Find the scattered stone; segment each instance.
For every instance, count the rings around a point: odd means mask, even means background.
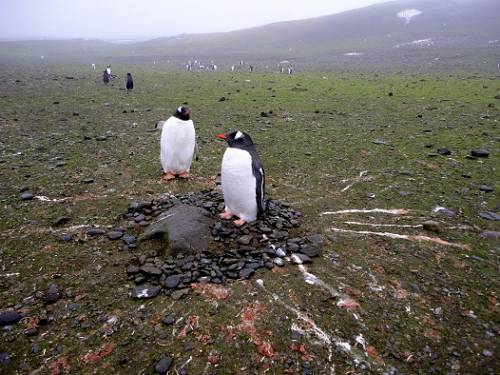
[[[62,242],[68,242],[72,240],[72,236],[69,234],[62,234],[59,236],[59,240]]]
[[[45,296],[45,303],[48,304],[52,304],[56,302],[60,299],[61,295],[56,284],[51,284],[48,289]]]
[[[285,264],[284,260],[281,258],[275,258],[273,261],[274,264],[280,267],[283,267]]]
[[[6,310],[0,311],[0,326],[2,326],[11,325],[16,323],[22,319],[22,317],[20,313],[15,310],[11,309]]]
[[[79,112],[75,111],[73,112],[73,116],[78,116],[81,114]]]
[[[34,197],[31,193],[27,192],[23,192],[20,197],[22,199],[20,200],[27,201],[32,200]]]
[[[10,363],[10,357],[8,353],[6,353],[2,352],[1,354],[0,352],[0,365],[6,365]]]
[[[97,141],[106,141],[108,139],[107,136],[98,136],[94,139]]]
[[[432,220],[427,220],[429,221],[425,221],[422,225],[424,230],[425,230],[437,233],[441,232],[442,229],[440,223]]]
[[[103,229],[99,228],[90,228],[87,232],[88,235],[93,236],[99,235],[103,235],[107,232]]]
[[[496,231],[483,231],[482,234],[482,236],[488,239],[490,239],[495,240],[500,239],[500,232]]]
[[[127,273],[133,275],[131,274],[135,274],[139,273],[140,270],[139,267],[132,265],[127,267],[127,271],[126,271]]]
[[[171,275],[164,280],[162,284],[167,288],[170,289],[175,289],[180,284],[181,280],[181,275]]]
[[[293,264],[296,264],[311,263],[312,261],[310,257],[304,254],[299,253],[295,253],[291,255],[291,260]]]
[[[226,99],[224,96],[219,98],[219,102],[222,102],[226,100]]]
[[[247,279],[255,273],[255,269],[251,268],[244,268],[239,271],[239,278],[243,279]]]
[[[140,271],[146,274],[154,276],[160,276],[162,273],[162,271],[158,268],[151,264],[146,264],[141,267],[140,266]]]
[[[129,234],[125,234],[122,238],[122,241],[126,244],[128,245],[135,244],[137,240],[135,236]]]
[[[86,184],[90,184],[94,182],[95,181],[94,178],[86,178],[82,180],[82,183]]]
[[[276,251],[276,255],[281,258],[285,257],[286,256],[286,252],[281,248],[278,248]]]
[[[452,217],[456,216],[456,213],[453,211],[445,207],[437,206],[435,206],[432,211],[435,214],[443,215],[451,218]]]
[[[164,324],[168,326],[173,324],[175,323],[175,319],[173,315],[167,315],[167,317],[166,315],[162,321]]]
[[[479,188],[480,191],[487,192],[493,192],[494,190],[493,188],[487,185],[481,185]]]
[[[320,256],[321,252],[319,248],[316,246],[309,245],[305,245],[298,251],[301,253],[311,258]]]
[[[116,240],[122,237],[123,236],[123,232],[119,231],[111,231],[107,233],[108,238],[111,240]]]
[[[169,357],[163,357],[155,366],[155,371],[157,374],[166,375],[169,370],[173,362],[173,359]]]
[[[140,287],[135,287],[132,292],[132,297],[138,299],[144,299],[153,298],[157,296],[160,292],[160,287],[156,286],[138,286]]]
[[[494,212],[488,211],[483,211],[485,212],[480,212],[479,215],[481,218],[492,221],[500,221],[500,214],[498,214]]]
[[[171,297],[175,300],[179,300],[184,297],[184,296],[189,294],[190,290],[190,288],[185,288],[174,291],[171,295]]]
[[[59,217],[54,221],[53,226],[61,226],[67,224],[71,219],[69,217],[63,216],[61,217]]]
[[[489,151],[485,149],[475,149],[471,151],[471,156],[479,158],[485,158],[489,157]]]
[[[239,237],[237,240],[238,243],[244,245],[249,245],[251,242],[253,238],[251,235],[246,235]]]
[[[451,155],[451,151],[445,147],[437,149],[437,153],[440,155],[444,156]]]

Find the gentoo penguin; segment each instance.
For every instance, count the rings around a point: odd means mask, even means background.
[[[259,216],[263,214],[265,207],[264,201],[265,191],[265,173],[258,154],[251,138],[248,134],[238,131],[234,131],[226,134],[219,134],[218,137],[227,141],[228,145],[223,157],[221,171],[221,183],[223,192],[225,207],[224,212],[219,215],[222,219],[229,219],[234,215],[240,219],[233,222],[239,226],[255,220]]]
[[[131,73],[127,73],[126,81],[126,85],[127,93],[134,88],[133,78],[132,77]]]
[[[176,111],[163,125],[161,136],[161,152],[160,157],[164,173],[163,180],[169,180],[174,179],[177,174],[181,178],[188,178],[190,168],[195,151],[196,142],[195,139],[195,128],[191,116],[192,112],[190,108],[181,106]]]

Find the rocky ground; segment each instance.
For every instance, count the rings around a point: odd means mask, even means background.
[[[141,66],[115,67],[118,76],[132,70],[137,88],[127,96],[118,81],[104,87],[87,67],[65,65],[57,66],[3,67],[0,71],[0,93],[3,105],[0,117],[0,372],[46,374],[80,373],[303,374],[493,374],[498,372],[499,320],[498,289],[500,217],[498,135],[499,77],[457,72],[448,75],[343,73],[305,73],[290,77],[271,74],[191,74]],[[248,131],[256,142],[267,173],[269,211],[263,219],[240,228],[217,218],[222,202],[217,182],[224,145],[214,135],[232,128]],[[165,119],[181,102],[192,106],[202,152],[189,181],[162,182],[158,157],[159,132],[153,128],[156,121]],[[167,253],[159,218],[179,203],[199,209],[207,219],[208,236],[202,251],[193,254]]]

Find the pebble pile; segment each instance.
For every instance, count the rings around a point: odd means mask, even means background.
[[[136,257],[128,266],[126,271],[137,286],[132,293],[134,298],[152,298],[159,294],[162,288],[167,295],[182,296],[191,283],[209,283],[221,284],[228,280],[248,279],[259,269],[270,269],[284,266],[286,259],[294,264],[310,263],[313,257],[319,257],[323,240],[322,235],[310,235],[306,237],[292,237],[289,232],[298,226],[301,213],[292,209],[288,204],[276,201],[269,201],[265,216],[257,221],[238,227],[231,222],[219,219],[217,215],[223,210],[224,206],[222,194],[214,189],[201,192],[163,198],[146,202],[133,202],[124,217],[130,226],[139,224],[145,226],[161,213],[179,203],[192,205],[203,208],[213,215],[215,221],[211,228],[211,233],[215,249],[194,255],[160,256],[158,251],[152,251],[147,255],[143,254]],[[123,246],[137,246],[136,242],[125,241]]]

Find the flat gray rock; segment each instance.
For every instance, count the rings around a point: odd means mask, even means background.
[[[494,212],[488,211],[483,211],[485,212],[480,212],[479,215],[481,218],[492,221],[500,221],[500,214]]]
[[[179,204],[162,213],[150,226],[138,240],[143,241],[155,238],[165,241],[168,254],[174,256],[178,254],[189,254],[194,255],[202,252],[208,250],[208,242],[211,237],[211,232],[210,227],[213,221],[208,212],[201,208],[184,204]]]
[[[134,288],[132,292],[132,297],[138,299],[146,299],[156,297],[160,292],[160,287],[154,286],[141,286]]]

